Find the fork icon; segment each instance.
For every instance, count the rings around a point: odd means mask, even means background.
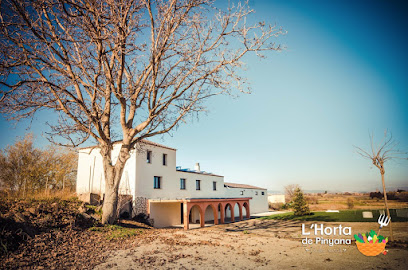
[[[380,224],[380,229],[379,227],[378,236],[380,232],[380,230],[381,230],[383,226],[387,226],[389,223],[391,219],[392,218],[385,215],[381,214],[378,219],[378,223]]]

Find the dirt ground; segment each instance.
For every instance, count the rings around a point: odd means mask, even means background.
[[[408,238],[408,223],[393,223],[397,243],[392,246],[387,244],[388,254],[369,257],[362,255],[358,250],[354,241],[349,245],[330,245],[313,244],[308,246],[302,245],[301,222],[293,221],[259,220],[248,220],[235,223],[185,231],[176,229],[153,230],[148,236],[135,241],[133,247],[123,250],[118,250],[108,255],[106,261],[94,269],[216,269],[286,269],[290,268],[317,269],[404,269],[408,262],[408,249],[406,245]],[[352,227],[352,236],[331,236],[335,238],[351,239],[354,233],[362,233],[372,229],[378,230],[378,223],[361,223],[303,222],[307,228],[314,223],[335,227],[340,225]],[[382,235],[389,236],[388,227],[381,231]]]

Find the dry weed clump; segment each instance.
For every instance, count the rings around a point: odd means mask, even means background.
[[[59,200],[66,200],[70,201],[72,200],[76,200],[77,197],[75,192],[69,189],[58,189],[56,190],[39,190],[36,192],[25,195],[27,196],[22,196],[18,194],[10,192],[4,191],[0,191],[0,195],[5,195],[1,197],[1,198],[9,200],[27,200],[31,201],[35,200],[42,201],[50,201],[58,199]]]
[[[354,207],[354,205],[355,199],[351,197],[350,197],[348,198],[347,199],[347,203],[348,209],[353,209]]]
[[[77,198],[76,193],[68,189],[64,189],[66,190],[53,190],[43,191],[29,195],[27,198],[34,200],[51,200],[55,199],[64,200],[69,200],[69,201],[78,199]]]
[[[284,203],[274,203],[268,202],[269,209],[273,210],[278,211],[283,209]]]
[[[319,204],[319,201],[317,196],[311,195],[307,195],[309,196],[305,196],[308,203],[311,204]]]

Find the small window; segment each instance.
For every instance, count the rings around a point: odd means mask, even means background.
[[[151,159],[152,153],[151,151],[147,151],[147,158],[146,156],[147,160],[147,163],[151,163]]]
[[[158,176],[154,176],[154,189],[160,189],[161,187],[161,177]]]
[[[186,188],[186,186],[185,179],[181,178],[180,181],[180,190],[185,190]]]
[[[216,191],[217,190],[216,186],[217,182],[215,181],[213,181],[213,190]]]
[[[201,185],[200,184],[201,180],[196,180],[196,190],[201,190]]]
[[[163,154],[163,165],[166,166],[167,164],[167,154]]]
[[[265,195],[265,192],[262,192],[262,195]]]
[[[244,191],[240,191],[240,195],[244,195]]]
[[[257,192],[256,190],[255,195],[258,195],[258,191]]]

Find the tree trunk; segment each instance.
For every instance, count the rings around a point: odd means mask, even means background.
[[[102,224],[113,224],[116,220],[116,213],[118,198],[118,188],[115,188],[115,182],[118,181],[116,176],[114,167],[109,164],[110,168],[104,168],[105,180],[105,194],[103,199],[102,218]]]
[[[389,225],[388,225],[390,229],[390,239],[391,241],[395,240],[393,238],[392,223],[389,209],[387,199],[386,189],[385,186],[384,173],[381,173],[382,181],[383,191],[384,195],[384,199],[387,215],[390,219]]]
[[[129,149],[122,147],[115,165],[112,165],[111,158],[111,150],[103,151],[102,149],[101,153],[103,157],[103,162],[105,178],[105,193],[102,211],[102,224],[112,224],[116,222],[117,218],[118,194],[120,182],[126,162],[130,157],[129,153]]]

